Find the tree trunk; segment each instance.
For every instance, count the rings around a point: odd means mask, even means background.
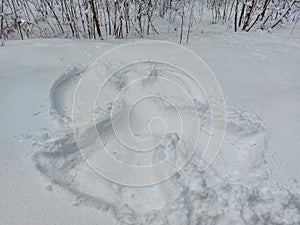
[[[192,26],[193,19],[194,5],[194,0],[192,0],[192,2],[190,8],[189,22],[187,34],[187,38],[186,43],[187,43],[189,42],[190,34]]]
[[[242,9],[240,15],[239,22],[238,26],[240,27],[242,23],[242,21],[244,14],[245,9],[245,5],[246,4],[242,3],[243,4]]]
[[[93,14],[93,18],[94,24],[96,28],[97,33],[100,38],[103,39],[102,36],[100,28],[100,25],[97,17],[97,13],[95,7],[94,0],[90,0],[89,3],[90,1],[91,9]]]
[[[111,25],[111,18],[109,6],[108,0],[106,0],[106,7],[107,15],[108,19],[107,17],[108,23],[108,32],[110,36],[112,34],[111,30],[112,32]]]
[[[251,17],[251,15],[253,11],[255,3],[255,0],[252,0],[251,6],[249,8],[247,13],[245,17],[246,17],[246,19],[243,26],[242,30],[245,30],[248,25],[249,25]]]
[[[3,1],[4,0],[1,0],[1,14],[0,29],[0,38],[2,38],[2,34],[4,25],[4,11],[3,6],[4,8]]]
[[[18,28],[20,35],[20,36],[22,40],[24,39],[23,36],[21,28],[20,21],[19,22],[18,17],[15,4],[15,0],[12,0],[12,3],[15,16],[15,23]]]
[[[184,18],[184,12],[183,10],[181,16],[181,20],[180,35],[180,39],[179,43],[181,44],[182,42],[183,32]]]
[[[238,21],[238,12],[239,0],[236,0],[235,14],[235,18],[234,27],[235,32],[237,32],[237,27],[238,23],[237,25]]]

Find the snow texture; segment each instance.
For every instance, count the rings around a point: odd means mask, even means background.
[[[228,103],[225,139],[220,153],[210,168],[203,172],[199,172],[198,163],[201,157],[201,152],[195,154],[189,162],[179,173],[160,184],[141,188],[125,186],[110,182],[97,174],[87,165],[78,148],[71,125],[73,97],[78,84],[89,64],[101,53],[115,46],[120,42],[113,41],[103,45],[95,42],[55,40],[15,42],[0,51],[1,70],[0,75],[4,82],[1,86],[1,94],[4,99],[4,110],[1,110],[1,122],[7,126],[7,134],[0,133],[1,141],[7,149],[15,141],[11,137],[17,134],[19,140],[23,141],[26,149],[30,149],[27,165],[32,164],[31,155],[37,168],[47,181],[36,184],[30,192],[30,186],[26,187],[30,196],[45,196],[44,192],[35,194],[35,190],[44,185],[48,191],[65,190],[75,196],[74,206],[78,206],[78,213],[83,212],[85,207],[98,210],[91,217],[90,224],[96,223],[105,214],[112,218],[109,224],[151,224],[155,225],[210,224],[258,224],[300,224],[300,200],[298,182],[299,167],[293,165],[292,161],[299,164],[297,160],[299,145],[299,110],[295,99],[299,99],[299,42],[297,38],[289,40],[282,36],[254,33],[251,37],[227,33],[223,35],[215,34],[204,36],[198,42],[196,38],[189,47],[202,56],[215,72],[223,88]],[[24,103],[18,92],[13,95],[18,106],[15,111],[9,102],[10,86],[19,79],[28,79],[28,85],[14,84],[16,88],[24,86],[28,96],[45,105],[42,109],[29,102]],[[96,128],[106,140],[106,144],[114,147],[112,123],[122,128],[121,120],[116,117],[108,118],[99,116]],[[179,140],[177,133],[169,133],[159,146],[152,160],[159,160],[166,154],[170,154]],[[86,143],[90,158],[98,154],[93,144],[95,136],[89,136],[90,125],[86,125],[82,128],[82,141]],[[203,100],[197,109],[203,128],[201,135],[208,137],[207,128],[209,124],[208,107]],[[28,52],[41,55],[46,51],[54,57],[50,60],[41,57],[35,64],[42,64],[43,73],[39,75],[40,70],[34,70],[34,59],[25,59]],[[8,151],[3,149],[1,160],[7,164],[2,174],[13,171]],[[9,123],[13,117],[20,116],[22,107],[31,125],[19,123]],[[113,80],[116,90],[123,87],[126,76],[115,76]],[[21,53],[16,57],[25,61],[15,61],[19,68],[24,68],[24,74],[13,65],[7,66],[6,62],[11,62],[15,53]],[[142,85],[149,86],[158,82],[153,75]],[[20,161],[24,152],[16,147],[13,154],[20,154],[13,160]],[[73,219],[60,216],[57,223],[67,223]],[[133,126],[139,127],[143,120],[135,116]],[[1,204],[1,209],[13,210],[12,203],[7,202],[7,207]],[[32,168],[27,166],[29,176],[37,177]],[[41,82],[44,86],[34,88],[33,82]],[[32,224],[42,222],[42,217],[36,220],[27,222]],[[149,102],[154,108],[163,102]],[[137,68],[128,68],[128,73],[135,73]],[[67,45],[77,47],[63,52]],[[184,109],[185,101],[176,103]],[[8,216],[0,214],[4,221],[8,221]],[[12,180],[7,180],[5,184],[12,185]],[[15,218],[24,218],[19,212]],[[279,168],[277,164],[280,160],[284,161]],[[280,119],[289,125],[281,125]],[[3,193],[11,193],[7,187]],[[59,195],[67,199],[63,191]],[[290,181],[281,180],[282,175]],[[57,69],[58,61],[63,62]],[[66,70],[65,65],[73,65]],[[52,71],[59,73],[53,77]],[[77,220],[78,225],[85,220]],[[121,152],[112,153],[120,156]],[[33,126],[35,120],[40,122]],[[123,113],[121,106],[118,112]],[[27,182],[33,182],[31,177]],[[287,158],[281,157],[280,152]],[[136,130],[141,133],[147,131]],[[28,130],[30,126],[34,131]]]

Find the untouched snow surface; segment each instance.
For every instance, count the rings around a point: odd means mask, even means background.
[[[187,47],[199,54],[211,68],[219,80],[224,93],[227,105],[226,135],[219,155],[210,168],[203,172],[199,172],[198,165],[201,155],[196,153],[184,169],[170,179],[160,184],[141,188],[124,186],[109,182],[94,172],[83,159],[74,137],[71,120],[73,98],[76,89],[87,68],[95,59],[108,50],[127,41],[107,41],[103,42],[72,40],[32,40],[8,42],[6,47],[0,48],[0,92],[1,100],[0,121],[2,128],[0,135],[1,150],[0,155],[0,198],[0,224],[160,224],[164,225],[201,224],[300,224],[300,188],[298,182],[300,178],[300,107],[298,103],[300,96],[300,41],[294,36],[283,36],[260,33],[235,34],[225,33],[208,34],[193,38]],[[110,149],[115,150],[112,123],[122,127],[122,122],[116,117],[110,120],[100,116],[97,122],[98,135],[102,135]],[[170,153],[179,140],[177,134],[169,134],[161,143],[152,160],[159,160],[162,154]],[[207,102],[199,102],[198,113],[204,128],[201,134],[206,135],[205,125],[210,123],[207,108]],[[96,136],[83,134],[82,140],[87,146],[88,155],[92,160],[98,157],[93,145]],[[137,68],[128,68],[127,73],[150,70],[148,65]],[[124,81],[124,76],[115,76],[114,83],[117,90]],[[163,105],[161,101],[149,101],[154,115],[157,107]],[[142,83],[147,87],[159,82],[149,78]],[[143,120],[135,117],[133,126],[140,127]],[[189,112],[184,101],[175,102]],[[144,115],[144,105],[134,113]],[[82,133],[89,134],[89,126],[83,126]],[[112,152],[121,157],[123,152]],[[111,93],[115,91],[112,84]]]

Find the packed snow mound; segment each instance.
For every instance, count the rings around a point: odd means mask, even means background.
[[[194,153],[195,147],[200,143],[207,143],[202,139],[208,139],[207,135],[201,135],[200,127],[204,127],[203,123],[208,121],[200,116],[208,109],[205,96],[191,75],[168,62],[157,61],[155,56],[148,56],[147,61],[137,53],[144,52],[150,47],[149,43],[134,46],[133,59],[128,62],[118,58],[116,54],[125,50],[129,51],[133,47],[124,45],[123,49],[118,48],[113,60],[110,55],[99,58],[84,74],[77,88],[73,103],[72,122],[77,143],[88,164],[99,174],[114,182],[136,186],[149,185],[163,181],[173,175],[185,165]],[[158,43],[159,47],[166,43]],[[216,140],[216,135],[210,135]]]
[[[34,155],[34,159],[39,170],[54,183],[73,193],[76,197],[76,204],[84,204],[94,207],[112,214],[120,224],[151,224],[155,225],[210,224],[300,224],[300,202],[299,195],[293,193],[283,186],[271,182],[269,178],[271,174],[268,168],[265,156],[268,140],[268,133],[261,118],[254,113],[246,109],[231,109],[227,111],[226,134],[220,154],[210,168],[203,172],[199,172],[199,163],[202,153],[196,149],[195,154],[183,169],[166,181],[159,184],[140,188],[126,186],[110,182],[96,173],[86,162],[78,146],[84,146],[84,156],[96,161],[99,156],[99,148],[95,144],[95,140],[101,137],[111,154],[130,163],[141,162],[142,158],[132,158],[122,154],[124,149],[116,149],[115,131],[112,126],[115,122],[122,130],[123,124],[121,114],[127,112],[126,101],[120,102],[117,109],[112,116],[107,116],[111,109],[108,102],[106,109],[97,110],[95,122],[97,134],[90,132],[94,125],[86,123],[80,124],[81,141],[79,145],[69,124],[72,96],[82,75],[78,69],[74,69],[55,82],[51,93],[52,111],[56,118],[64,124],[65,130],[45,135],[37,140],[41,150]],[[200,134],[204,141],[209,137],[209,127],[210,123],[209,108],[204,100],[199,102],[195,114],[185,99],[179,101],[177,97],[173,103],[187,115],[200,121],[201,127]],[[180,140],[176,131],[177,127],[173,127],[171,132],[165,134],[164,138],[158,141],[154,138],[152,143],[158,143],[154,151],[144,163],[155,162],[162,160],[173,152],[174,148]],[[145,127],[145,107],[142,103],[135,108],[132,127],[136,135],[149,136],[148,130],[139,129]],[[159,107],[168,107],[169,111],[164,109],[166,121],[171,123],[176,119],[176,114],[172,107],[160,99],[155,98],[146,100],[147,105],[151,104],[150,116],[154,116]],[[122,89],[127,76],[114,76],[105,96],[106,100],[115,98],[114,91]],[[149,77],[136,85],[135,90],[142,87],[144,90],[149,87],[157,92],[165,91],[155,87],[160,81],[153,76]],[[153,124],[151,130],[154,134],[162,129]],[[128,73],[137,73],[138,67],[129,68]],[[149,67],[149,71],[157,71]],[[190,140],[186,138],[185,143]]]

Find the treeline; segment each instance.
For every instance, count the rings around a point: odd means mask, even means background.
[[[300,0],[0,0],[0,24],[1,28],[0,37],[2,39],[16,38],[49,37],[97,38],[103,39],[109,36],[117,38],[125,38],[133,36],[142,38],[149,35],[158,35],[161,30],[167,31],[172,34],[175,30],[179,38],[180,43],[184,40],[188,42],[190,34],[194,27],[200,26],[201,19],[203,15],[203,11],[210,12],[211,24],[220,23],[226,24],[235,31],[249,31],[259,29],[266,30],[281,26],[288,23],[297,23],[300,17]]]

